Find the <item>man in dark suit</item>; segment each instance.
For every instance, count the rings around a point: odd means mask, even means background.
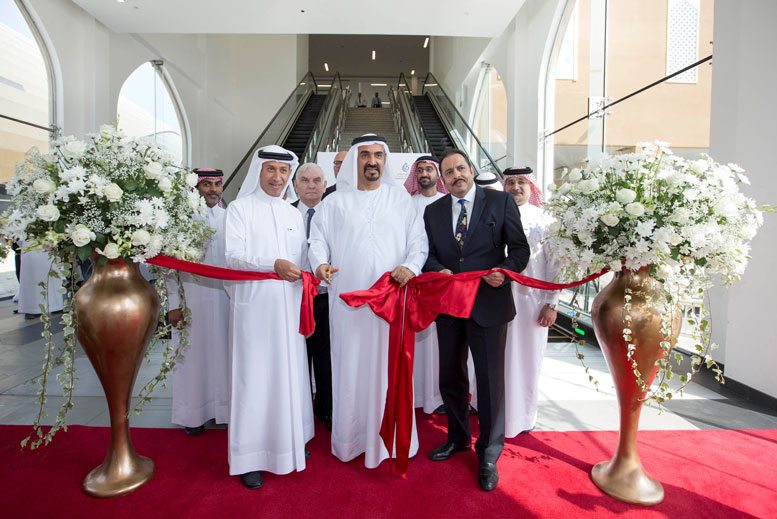
[[[516,316],[510,283],[501,272],[493,272],[482,277],[470,318],[463,319],[441,314],[436,321],[439,346],[440,390],[447,411],[448,435],[446,443],[432,450],[428,457],[434,461],[447,460],[456,452],[469,450],[471,438],[468,405],[467,344],[472,352],[477,383],[480,435],[474,447],[479,461],[478,481],[483,490],[492,491],[499,481],[496,463],[503,449],[505,434],[504,412],[504,359],[507,324]],[[441,157],[441,172],[449,194],[426,207],[424,218],[429,244],[429,254],[424,270],[450,274],[468,271],[492,269],[498,267],[521,273],[528,263],[530,249],[522,228],[519,211],[509,195],[500,191],[486,190],[474,184],[474,171],[467,155],[458,150],[450,150]]]
[[[335,182],[339,173],[341,167],[347,152],[343,150],[336,153],[333,162],[333,169],[335,178]],[[325,198],[329,195],[336,191],[336,182],[331,185],[332,186],[327,187],[324,193],[322,198]]]
[[[332,375],[330,345],[329,312],[327,289],[322,285],[314,299],[314,316],[316,323],[315,331],[306,341],[309,366],[315,375],[316,390],[313,408],[314,415],[320,419],[330,432],[332,425]],[[294,178],[294,187],[299,197],[292,205],[298,208],[302,214],[307,236],[309,237],[311,221],[322,198],[326,187],[326,178],[323,171],[316,163],[306,163],[299,167]],[[309,265],[305,265],[306,270],[310,269]]]

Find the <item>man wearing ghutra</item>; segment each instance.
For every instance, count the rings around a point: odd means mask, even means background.
[[[365,453],[365,465],[369,468],[377,467],[389,455],[379,435],[388,384],[388,351],[389,325],[374,314],[369,307],[351,308],[338,297],[342,293],[369,288],[384,272],[391,271],[392,279],[403,285],[420,272],[429,251],[422,220],[407,193],[399,184],[389,167],[389,150],[384,137],[370,134],[355,139],[344,160],[337,182],[337,195],[324,199],[312,222],[309,257],[311,266],[319,278],[329,283],[329,292],[333,402],[332,429],[332,453],[344,462]],[[410,455],[417,453],[418,443],[414,422]]]
[[[517,314],[508,326],[505,355],[505,421],[506,437],[511,438],[534,427],[536,422],[538,403],[538,384],[542,361],[548,337],[548,329],[556,320],[556,308],[559,298],[559,291],[544,291],[513,283],[512,291]],[[531,250],[529,262],[523,274],[544,281],[553,281],[559,269],[543,243],[553,219],[542,209],[543,196],[531,167],[513,167],[504,171],[505,191],[511,195],[519,208],[522,226]]]
[[[216,423],[229,423],[229,367],[228,332],[229,300],[223,281],[181,273],[187,307],[191,310],[190,342],[183,360],[176,364],[173,374],[172,422],[184,426],[186,433],[190,435],[201,434],[204,430],[204,424],[213,418]],[[207,222],[215,232],[207,246],[202,263],[221,267],[225,266],[224,243],[224,220],[226,212],[220,205],[223,188],[223,174],[221,170],[206,168],[194,169],[198,176],[197,189],[208,205]],[[179,288],[175,278],[170,277],[167,284],[168,306],[168,320],[176,328],[183,319],[183,312],[180,307]],[[178,331],[174,330],[172,340],[178,340]]]
[[[298,163],[296,155],[275,145],[262,148],[254,156],[236,200],[228,206],[225,226],[227,267],[235,269],[277,273],[283,280],[245,281],[232,283],[230,326],[232,360],[229,435],[229,463],[231,475],[240,475],[244,486],[257,489],[263,483],[261,471],[284,474],[305,469],[305,443],[313,437],[314,430],[305,339],[298,333],[302,292],[301,269],[306,251],[304,223],[300,212],[282,199]]]
[[[436,326],[433,322],[428,328],[416,334],[413,373],[414,395],[415,407],[421,407],[427,413],[444,413],[439,387],[439,357]],[[448,193],[439,172],[439,163],[434,157],[427,155],[418,157],[411,167],[409,174],[404,183],[405,188],[409,192],[421,218],[427,206]]]

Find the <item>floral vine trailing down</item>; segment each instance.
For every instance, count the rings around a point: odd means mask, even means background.
[[[45,344],[44,363],[41,374],[36,379],[40,387],[38,394],[39,414],[31,434],[21,443],[32,448],[49,443],[58,430],[66,427],[66,414],[73,405],[73,391],[76,378],[73,361],[75,353],[77,324],[72,309],[73,296],[77,288],[75,275],[77,260],[84,261],[95,253],[98,262],[104,264],[110,259],[122,258],[126,261],[141,262],[160,254],[198,262],[212,231],[205,221],[206,206],[196,189],[197,175],[174,165],[172,156],[148,139],[130,139],[114,126],[106,125],[83,141],[68,136],[54,142],[50,153],[42,154],[34,147],[18,165],[6,189],[13,197],[12,204],[3,215],[4,235],[23,243],[26,250],[48,251],[53,259],[50,275],[68,280],[63,290],[67,297],[61,321],[64,326],[64,345],[58,348],[54,343],[48,308],[41,307]],[[65,399],[51,428],[45,433],[40,424],[45,417],[46,391],[52,368],[61,365],[65,368],[57,377],[62,387]],[[177,346],[168,341],[159,374],[142,389],[136,411],[148,401],[157,384],[163,383],[188,342],[184,335]],[[162,311],[161,324],[152,342],[152,348],[169,329]],[[165,303],[164,275],[156,289]],[[45,282],[40,284],[45,295],[47,289]]]
[[[566,281],[608,268],[615,272],[650,267],[650,275],[662,284],[659,299],[650,303],[662,312],[663,358],[658,361],[659,370],[654,387],[647,387],[632,357],[634,350],[630,325],[631,292],[628,288],[624,296],[625,307],[623,329],[628,357],[640,388],[659,405],[685,386],[703,364],[713,370],[719,382],[723,383],[722,372],[709,354],[715,346],[710,340],[709,315],[704,304],[706,292],[717,280],[728,286],[741,277],[749,259],[750,242],[763,222],[762,207],[740,192],[740,184],[750,184],[743,170],[734,164],[721,165],[705,154],[697,160],[688,160],[673,154],[666,143],[639,143],[640,152],[601,157],[590,161],[585,168],[568,171],[546,207],[557,220],[550,229],[547,244],[562,266],[560,275]],[[681,384],[676,390],[669,386],[674,373],[669,357],[674,346],[670,341],[673,310],[687,305],[699,307],[699,312],[689,312],[688,324],[692,325],[695,345],[690,368],[678,377]],[[674,360],[680,365],[683,356],[675,351]]]

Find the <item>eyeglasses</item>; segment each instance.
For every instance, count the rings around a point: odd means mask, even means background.
[[[335,160],[334,162],[333,160],[333,165],[337,166],[341,166],[343,162],[344,161],[339,160]]]

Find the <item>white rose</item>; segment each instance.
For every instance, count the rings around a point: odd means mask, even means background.
[[[564,195],[568,193],[568,192],[572,190],[572,185],[568,183],[564,183],[559,187],[558,192],[560,195]]]
[[[39,218],[44,221],[54,222],[59,219],[60,215],[58,208],[53,205],[45,205],[37,208],[36,213]]]
[[[102,249],[97,248],[96,251],[100,254],[110,259],[114,259],[119,257],[120,253],[119,252],[119,247],[116,243],[110,242]]]
[[[163,177],[158,180],[158,184],[159,188],[162,192],[169,192],[172,188],[172,183],[169,178],[165,177]]]
[[[162,236],[158,234],[155,234],[151,237],[149,245],[147,248],[154,251],[161,251],[164,242]]]
[[[199,180],[199,176],[195,173],[188,173],[186,177],[186,182],[189,187],[194,188],[197,186]]]
[[[629,214],[633,216],[638,217],[642,216],[645,212],[645,207],[640,203],[636,202],[632,202],[625,206],[625,211]]]
[[[68,158],[76,159],[82,157],[86,149],[86,144],[81,141],[75,140],[67,143],[62,149],[63,154]]]
[[[580,169],[576,168],[571,170],[568,176],[569,181],[574,183],[580,181],[583,177]]]
[[[606,225],[610,227],[613,227],[617,225],[620,221],[620,220],[616,215],[610,214],[605,214],[600,217],[600,220]]]
[[[42,178],[34,180],[32,187],[36,193],[41,194],[46,194],[53,193],[56,189],[56,184],[51,180],[47,178]]]
[[[105,187],[103,191],[105,198],[112,202],[117,202],[122,199],[123,191],[117,184],[113,183],[108,183]]]
[[[89,244],[92,240],[96,239],[95,233],[91,231],[88,227],[82,224],[78,224],[73,230],[70,235],[72,241],[77,247],[81,247]]]
[[[131,237],[131,241],[132,245],[137,246],[144,246],[148,244],[151,240],[151,236],[149,232],[143,229],[138,229],[133,233]]]
[[[143,167],[144,173],[146,178],[154,180],[159,179],[163,173],[162,169],[162,165],[157,162],[152,162]]]
[[[630,189],[623,188],[616,192],[616,200],[620,203],[624,205],[632,203],[637,197],[637,193]]]
[[[595,179],[589,179],[579,182],[578,186],[580,190],[583,194],[590,194],[598,191],[600,187],[599,182]]]

